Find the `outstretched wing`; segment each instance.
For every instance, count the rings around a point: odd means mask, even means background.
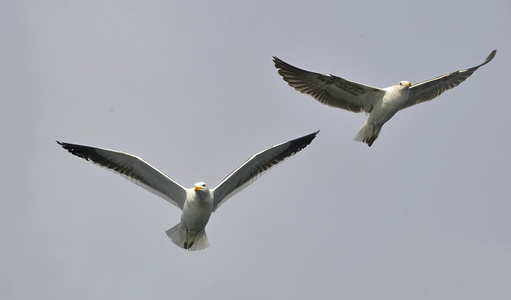
[[[213,212],[223,203],[228,199],[249,185],[270,169],[282,162],[289,157],[300,151],[310,144],[319,131],[281,144],[279,144],[258,153],[253,156],[229,175],[216,187],[212,190],[214,197],[214,201]]]
[[[380,89],[351,81],[332,75],[324,75],[297,68],[285,62],[274,56],[273,59],[278,72],[289,85],[300,92],[310,95],[323,104],[334,107],[354,112],[371,111],[374,103],[383,97],[385,92]]]
[[[111,170],[128,179],[138,185],[163,198],[181,209],[182,209],[186,198],[186,192],[185,188],[140,158],[129,154],[117,151],[67,143],[57,141],[61,146],[72,154],[94,163],[100,166]]]
[[[457,86],[467,79],[469,77],[480,67],[490,62],[494,57],[497,50],[493,50],[484,62],[477,66],[468,69],[462,70],[447,74],[413,85],[409,90],[409,97],[402,109],[427,101],[432,100],[444,92]]]

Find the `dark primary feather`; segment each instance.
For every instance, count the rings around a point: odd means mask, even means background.
[[[213,189],[215,203],[213,209],[215,210],[229,198],[247,186],[258,178],[267,171],[303,149],[313,141],[319,131],[307,135],[272,147],[271,147],[254,155],[243,164],[227,176],[218,186]]]
[[[97,148],[82,145],[72,144],[57,141],[57,143],[74,155],[95,163],[112,170],[122,174],[128,176],[132,175],[133,168],[121,165],[117,162],[107,159],[96,152]]]
[[[118,173],[119,174],[144,188],[165,199],[182,209],[186,195],[185,189],[169,177],[152,166],[140,158],[129,154],[117,151],[104,149],[81,145],[65,143],[58,141],[56,142],[72,154]]]
[[[365,110],[370,110],[369,106],[373,104],[371,97],[375,94],[381,94],[382,97],[384,92],[380,89],[361,84],[332,75],[325,75],[300,69],[289,64],[274,56],[273,59],[278,72],[289,85],[300,92],[310,95],[323,104],[334,107],[343,109],[354,112],[361,112]]]
[[[444,92],[457,86],[467,79],[469,77],[480,67],[490,62],[494,57],[497,50],[493,50],[483,63],[477,66],[464,70],[459,70],[455,72],[443,75],[417,84],[412,86],[409,91],[409,97],[407,103],[400,109],[403,109],[435,98]]]

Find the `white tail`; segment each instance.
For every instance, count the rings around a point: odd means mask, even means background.
[[[184,226],[180,223],[170,229],[166,231],[167,236],[172,239],[173,243],[182,248],[185,248],[186,236],[186,230]],[[197,251],[206,248],[210,245],[206,234],[205,229],[203,229],[196,233],[195,237],[189,235],[189,240],[193,240],[193,245],[186,250]]]
[[[367,143],[369,147],[370,147],[377,138],[379,133],[381,129],[381,126],[377,128],[375,128],[374,124],[370,124],[366,123],[361,129],[354,139],[355,140],[361,142]]]

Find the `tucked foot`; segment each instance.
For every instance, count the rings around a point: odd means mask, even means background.
[[[187,249],[188,249],[192,247],[194,242],[193,241],[189,243],[188,248],[184,248]]]
[[[185,234],[186,234],[185,236],[184,249],[187,249],[192,246],[190,245],[188,245],[188,239],[189,235],[188,228],[185,229]]]
[[[365,141],[370,148],[374,142],[378,136],[379,135],[374,135],[372,136],[365,140]]]

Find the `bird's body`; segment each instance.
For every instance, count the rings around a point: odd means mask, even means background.
[[[165,232],[177,246],[190,250],[200,250],[210,246],[205,230],[212,213],[229,198],[249,185],[267,171],[303,149],[312,142],[318,132],[310,134],[269,148],[254,155],[224,179],[219,185],[210,190],[204,182],[196,182],[193,188],[185,188],[140,158],[123,152],[68,143],[58,142],[61,146],[72,154],[85,159],[115,172],[170,202],[182,210],[181,222]]]
[[[354,139],[363,142],[371,146],[378,136],[382,126],[388,121],[400,110],[435,98],[444,92],[458,85],[469,77],[480,67],[491,61],[496,53],[495,49],[482,64],[468,69],[458,71],[444,75],[413,85],[407,81],[402,81],[396,85],[381,89],[347,80],[333,75],[325,75],[304,70],[293,66],[273,56],[273,60],[278,72],[290,86],[303,93],[310,95],[323,104],[354,112],[365,112],[369,115],[366,123]]]
[[[209,246],[209,242],[205,233],[205,228],[213,211],[214,201],[213,195],[203,181],[195,184],[193,189],[187,189],[187,196],[184,204],[180,223],[175,226],[176,230],[170,229],[166,231],[167,235],[174,241],[176,245],[183,245],[185,249],[191,248],[195,244],[196,246],[205,247]],[[198,238],[196,243],[195,239]]]
[[[202,186],[204,189],[193,192],[195,191],[190,192],[185,202],[182,214],[181,220],[189,231],[195,233],[199,231],[204,228],[208,222],[211,215],[213,211],[214,199],[212,193],[206,188],[204,183],[199,183],[194,186]]]
[[[402,81],[398,85],[389,87],[384,89],[385,93],[383,97],[374,103],[366,122],[355,138],[356,141],[365,142],[370,146],[378,136],[382,126],[396,114],[406,102],[408,98],[408,94],[410,83]]]

